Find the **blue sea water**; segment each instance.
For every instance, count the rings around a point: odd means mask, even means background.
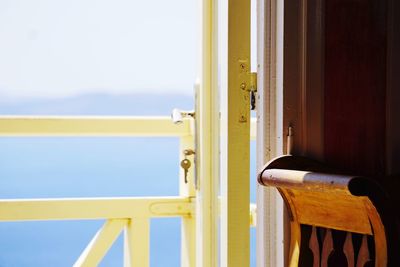
[[[169,196],[178,195],[179,152],[177,138],[44,138],[25,138],[5,137],[0,139],[0,198],[43,198],[66,197],[104,197],[127,196]],[[104,221],[47,221],[36,222],[0,223],[0,267],[37,267],[71,266],[75,261]],[[0,102],[0,114],[94,115],[168,115],[174,106],[190,110],[193,106],[193,97],[173,95],[165,96],[139,95],[123,96],[87,95],[69,99],[49,100],[33,100],[21,102]],[[180,266],[180,220],[176,218],[168,219],[152,219],[151,224],[151,267]],[[99,266],[122,266],[123,241],[120,236]],[[251,232],[252,241],[251,256],[252,266],[255,266],[254,244],[255,234],[254,228]],[[252,192],[251,201],[255,202],[255,179],[251,181]],[[252,177],[254,177],[254,158],[252,158]],[[251,150],[255,151],[254,143]]]

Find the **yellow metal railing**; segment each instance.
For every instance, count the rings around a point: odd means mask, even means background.
[[[155,117],[101,116],[0,116],[0,136],[130,136],[159,137],[180,137],[194,135],[189,119],[184,119],[182,124],[177,125],[172,123],[170,117]]]
[[[124,250],[125,266],[149,266],[149,222],[150,218],[162,217],[191,217],[193,213],[193,206],[190,198],[184,197],[144,197],[139,198],[95,198],[47,199],[25,199],[21,200],[17,199],[0,200],[0,221],[56,220],[107,219],[103,226],[96,234],[73,266],[97,266],[108,250],[119,235],[123,229],[125,231]]]
[[[180,171],[180,196],[171,197],[93,198],[37,199],[8,199],[0,200],[0,221],[61,220],[106,219],[105,223],[93,238],[74,265],[75,266],[95,266],[100,262],[120,233],[124,230],[124,266],[149,266],[149,219],[157,217],[182,217],[181,252],[181,266],[195,266],[196,242],[196,230],[194,200],[195,195],[194,182],[194,166],[187,173],[188,183],[184,182],[184,170]],[[92,136],[175,137],[180,138],[180,150],[194,149],[194,128],[192,119],[186,119],[179,125],[172,124],[170,117],[138,117],[58,116],[0,116],[0,136]],[[255,204],[250,206],[250,218],[251,226],[255,226]],[[255,121],[252,121],[251,132],[251,138],[255,140]],[[185,157],[181,152],[181,160]]]
[[[119,116],[0,116],[0,136],[116,136],[175,137],[194,136],[194,130],[190,119],[183,119],[183,123],[174,125],[169,117],[141,117]],[[255,141],[256,135],[256,119],[252,118],[250,133],[250,139]]]
[[[150,218],[163,217],[191,216],[193,213],[193,205],[190,198],[182,197],[123,197],[119,198],[70,198],[48,199],[10,199],[0,200],[0,221],[13,221],[50,220],[98,219]]]

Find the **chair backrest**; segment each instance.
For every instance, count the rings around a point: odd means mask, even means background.
[[[289,212],[291,235],[289,254],[289,267],[305,266],[322,267],[342,266],[356,267],[373,266],[380,267],[387,266],[387,246],[385,229],[374,200],[378,194],[374,192],[380,189],[373,181],[364,177],[353,176],[340,174],[318,162],[303,157],[289,156],[283,156],[268,163],[259,174],[258,180],[261,185],[277,187],[284,200]],[[307,263],[306,258],[311,258]]]

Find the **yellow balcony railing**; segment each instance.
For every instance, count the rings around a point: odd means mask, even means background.
[[[104,116],[0,116],[0,136],[133,136],[156,137],[178,137],[189,136],[194,134],[191,128],[191,124],[189,119],[184,119],[182,123],[177,125],[172,123],[170,117],[154,117]]]
[[[120,233],[124,230],[124,266],[149,266],[149,219],[159,217],[182,217],[181,266],[195,266],[196,227],[195,218],[195,210],[194,167],[189,169],[188,175],[188,183],[184,182],[184,171],[181,169],[180,180],[180,196],[166,197],[134,197],[112,198],[73,198],[51,199],[6,199],[0,200],[0,221],[59,220],[80,220],[105,219],[106,221],[100,230],[96,234],[73,266],[95,266],[100,262]],[[172,124],[170,117],[108,117],[86,116],[73,117],[59,116],[0,116],[0,136],[111,136],[154,137],[175,137],[180,138],[180,148],[181,152],[185,149],[194,149],[194,128],[192,119],[186,119],[179,125]],[[249,210],[251,226],[255,225],[256,208],[253,203]],[[255,140],[255,120],[251,126],[251,138]],[[185,156],[180,152],[181,158]]]
[[[116,136],[173,137],[194,136],[194,130],[190,119],[183,119],[183,123],[174,125],[169,117],[153,117],[107,116],[0,116],[0,136]],[[256,119],[252,118],[250,133],[251,140],[255,140],[256,134]]]
[[[189,217],[193,215],[193,206],[189,197],[143,197],[141,198],[81,198],[59,199],[14,199],[0,200],[0,221],[56,220],[107,219],[102,228],[98,231],[74,265],[75,266],[96,266],[101,260],[123,229],[125,229],[125,266],[149,266],[149,219],[159,217]]]

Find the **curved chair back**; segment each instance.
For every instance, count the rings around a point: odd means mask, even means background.
[[[306,266],[320,267],[335,266],[361,267],[368,266],[383,267],[387,266],[387,246],[385,230],[381,217],[374,203],[374,199],[379,195],[379,186],[368,178],[348,175],[339,174],[317,162],[303,157],[289,156],[283,156],[268,163],[259,174],[258,180],[261,185],[276,187],[282,196],[289,211],[290,225],[289,267]],[[305,259],[307,255],[311,259],[307,264]]]

